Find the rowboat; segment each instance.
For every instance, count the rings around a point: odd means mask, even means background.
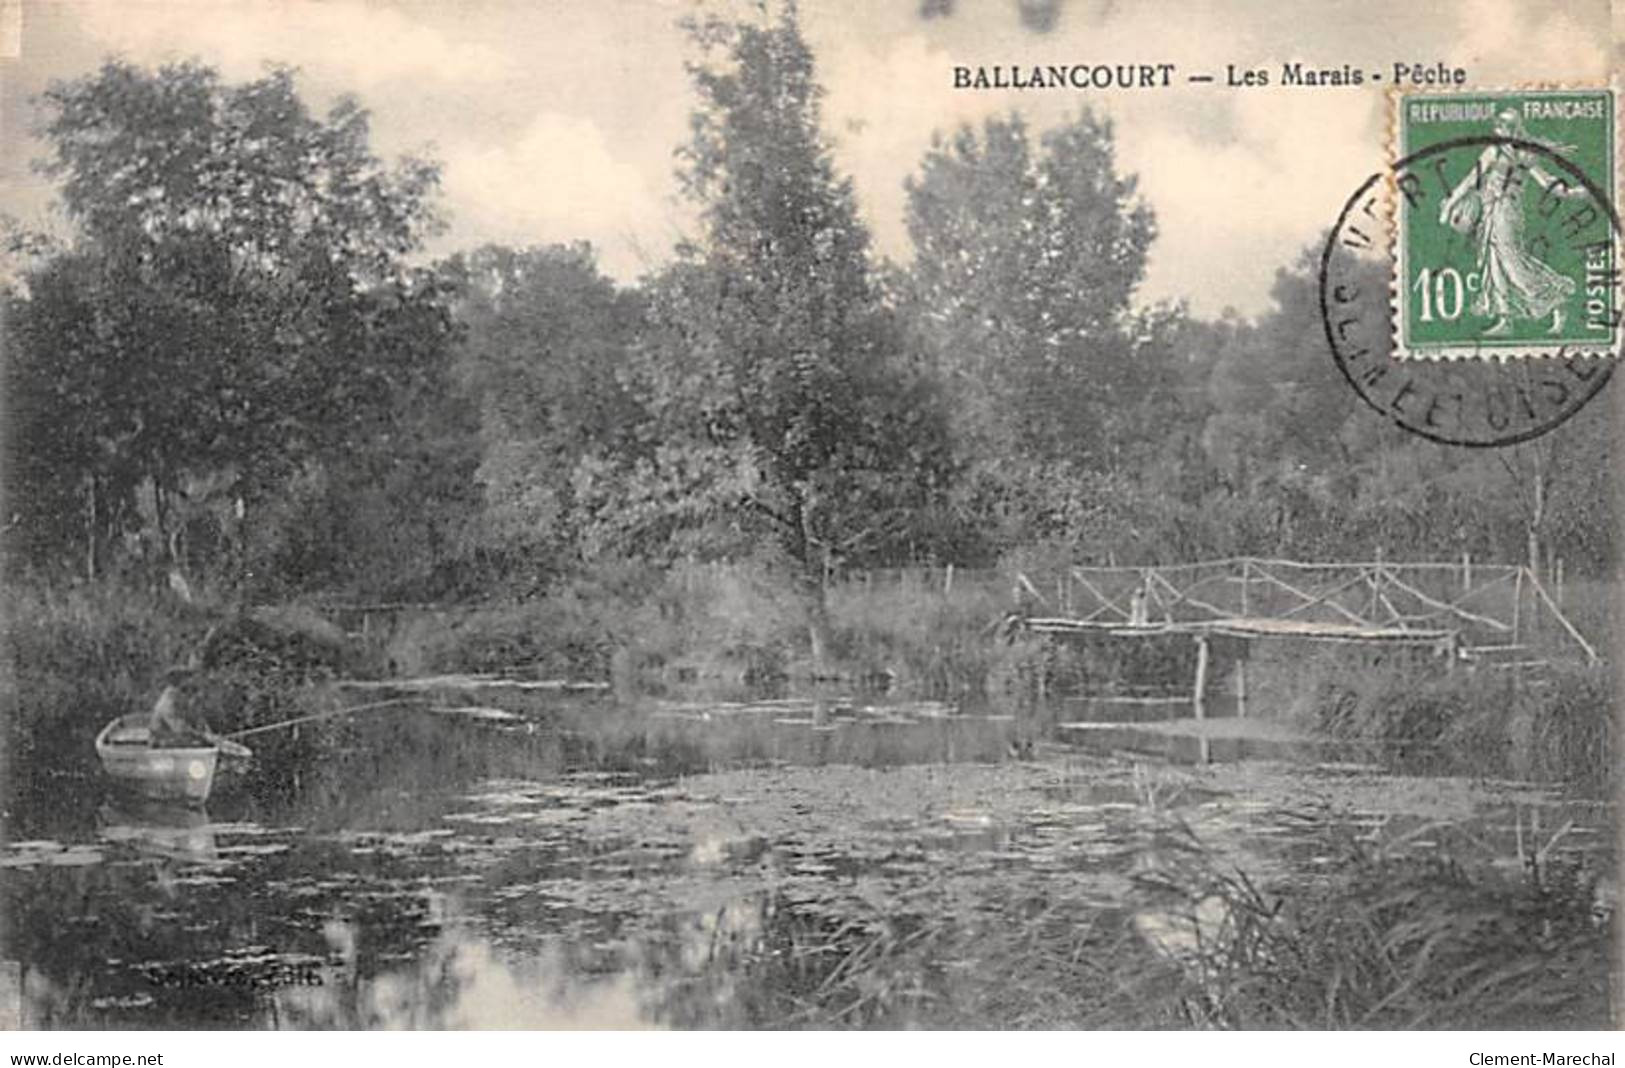
[[[144,713],[118,717],[105,726],[95,740],[96,751],[106,773],[119,785],[144,798],[198,804],[207,799],[213,786],[221,754],[246,755],[248,751],[242,746],[220,739],[213,739],[206,745],[170,747],[152,746],[149,719]]]

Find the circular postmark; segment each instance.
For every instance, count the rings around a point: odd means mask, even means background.
[[[1620,275],[1616,257],[1622,226],[1609,197],[1574,164],[1543,143],[1502,136],[1457,137],[1416,151],[1370,177],[1351,195],[1326,241],[1318,276],[1323,326],[1339,372],[1367,405],[1408,431],[1442,444],[1485,447],[1511,445],[1545,434],[1575,414],[1608,383],[1620,354]],[[1577,316],[1592,315],[1592,321],[1569,319],[1554,309],[1551,323],[1519,323],[1525,336],[1506,336],[1510,314],[1498,314],[1484,290],[1497,285],[1519,297],[1505,258],[1523,251],[1497,248],[1504,236],[1487,230],[1485,202],[1497,193],[1482,161],[1499,152],[1509,153],[1550,180],[1528,198],[1534,202],[1525,214],[1535,232],[1517,238],[1538,248],[1560,248],[1576,277],[1565,286]],[[1415,294],[1406,293],[1405,246],[1403,211],[1435,220],[1441,264],[1457,256],[1462,267],[1415,271]],[[1455,328],[1447,358],[1396,357],[1396,338],[1419,319],[1429,327],[1448,313]],[[1591,324],[1600,342],[1587,342],[1583,336],[1546,341],[1559,325],[1571,332]],[[1415,297],[1411,311],[1396,313],[1405,297]],[[1385,239],[1395,232],[1393,251]],[[1545,328],[1538,341],[1531,331]]]

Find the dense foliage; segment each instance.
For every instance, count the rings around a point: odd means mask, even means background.
[[[427,538],[439,533],[422,509],[432,490],[466,499],[458,480],[409,477],[422,498],[402,501],[397,471],[423,466],[428,451],[448,473],[461,461],[443,447],[463,419],[444,391],[454,330],[443,280],[407,260],[436,222],[429,203],[438,179],[435,166],[416,160],[388,167],[368,150],[368,116],[351,100],[341,100],[324,119],[309,114],[285,69],[240,86],[225,86],[212,70],[187,63],[150,72],[113,60],[90,76],[53,86],[44,99],[52,117],[43,130],[55,152],[42,168],[60,182],[61,205],[76,228],[72,245],[34,263],[7,298],[10,502],[22,547],[35,558],[73,551],[93,576],[105,564],[137,560],[224,572],[228,581],[280,572],[304,582],[346,582],[368,571],[346,557],[380,550],[364,528],[396,534],[403,523]],[[364,518],[369,505],[388,517]]]
[[[436,227],[434,164],[382,161],[369,149],[367,114],[348,99],[314,116],[285,69],[237,86],[192,63],[147,71],[118,61],[46,93],[48,160],[73,237],[57,247],[36,244],[6,291],[6,522],[13,566],[96,577],[117,570],[161,582],[169,571],[255,598],[316,590],[354,597],[442,598],[545,590],[563,574],[615,560],[765,560],[821,606],[831,577],[851,568],[928,563],[979,566],[1034,549],[1092,561],[1164,561],[1247,553],[1309,557],[1479,557],[1600,574],[1615,562],[1607,478],[1613,452],[1601,403],[1544,439],[1510,450],[1451,451],[1403,434],[1359,406],[1331,366],[1319,325],[1311,250],[1281,270],[1266,314],[1211,322],[1135,300],[1157,234],[1153,209],[1116,165],[1111,123],[1087,111],[1043,132],[1010,115],[938,135],[907,185],[906,222],[915,253],[906,267],[881,262],[821,123],[816,63],[791,10],[752,22],[696,22],[692,136],[678,151],[680,189],[699,223],[673,262],[630,287],[601,275],[590,246],[486,247],[423,266],[422,239]]]

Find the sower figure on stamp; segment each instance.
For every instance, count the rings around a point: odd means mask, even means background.
[[[1537,320],[1552,316],[1551,334],[1563,331],[1565,304],[1576,288],[1576,281],[1557,272],[1535,255],[1525,238],[1524,196],[1530,180],[1542,191],[1565,197],[1584,196],[1587,190],[1546,171],[1536,153],[1510,144],[1498,144],[1485,148],[1476,165],[1441,203],[1439,221],[1462,233],[1478,234],[1477,265],[1479,292],[1472,305],[1472,314],[1495,319],[1484,332],[1485,336],[1508,334],[1514,319]],[[1494,131],[1500,137],[1541,144],[1558,152],[1573,152],[1573,146],[1560,145],[1529,134],[1517,110],[1508,107],[1497,114]]]

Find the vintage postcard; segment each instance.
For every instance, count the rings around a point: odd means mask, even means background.
[[[1314,3],[1073,0],[277,0],[0,0],[0,625],[0,1015],[9,1052],[82,1052],[43,1031],[168,1032],[110,1055],[225,1051],[217,1031],[549,1030],[1450,1031],[1471,1065],[1613,1064],[1619,1015],[1620,554],[1621,272],[1618,46],[1607,0]],[[1593,1032],[1513,1041],[1481,1031]]]

